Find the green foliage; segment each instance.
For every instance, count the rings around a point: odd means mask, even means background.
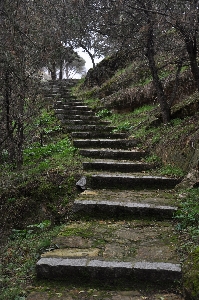
[[[42,146],[44,142],[46,143],[47,138],[48,138],[53,134],[61,132],[61,127],[60,123],[56,117],[53,110],[50,110],[50,111],[45,108],[43,108],[42,110],[41,108],[41,113],[36,117],[33,123],[34,124],[28,125],[26,132],[30,131],[30,136],[34,136],[32,138],[33,140],[37,140]]]
[[[177,219],[179,223],[178,224],[178,228],[181,229],[188,229],[191,234],[193,234],[194,238],[199,236],[199,188],[194,188],[190,190],[189,191],[185,198],[181,201],[180,208],[176,216]]]
[[[112,131],[114,132],[122,132],[129,131],[131,128],[131,123],[128,121],[121,123],[117,126],[117,128]]]
[[[51,241],[57,230],[54,224],[59,224],[68,218],[68,204],[75,196],[76,189],[75,184],[75,178],[80,171],[81,167],[81,162],[76,150],[67,136],[63,134],[59,122],[52,112],[42,108],[41,115],[36,118],[33,124],[27,126],[26,131],[31,134],[34,131],[34,143],[31,138],[26,140],[26,144],[23,152],[24,158],[24,164],[20,170],[14,169],[7,163],[2,165],[0,175],[0,183],[1,199],[4,209],[1,218],[1,226],[8,226],[12,231],[9,240],[4,246],[2,260],[2,269],[0,282],[1,290],[0,299],[7,300],[26,299],[27,291],[23,289],[27,284],[32,285],[35,278],[35,264],[42,252],[51,246]],[[51,221],[54,226],[52,230],[51,225]],[[5,160],[8,154],[5,153]]]
[[[184,259],[183,263],[184,271],[184,287],[187,292],[192,296],[191,299],[198,299],[199,295],[199,279],[198,275],[199,265],[199,249],[198,245],[199,233],[199,187],[188,190],[181,191],[180,195],[180,206],[177,212],[175,217],[177,222],[176,228],[182,235],[183,239],[181,243],[181,250],[183,254]]]
[[[21,238],[25,238],[37,231],[40,230],[42,231],[43,230],[51,226],[51,221],[49,220],[44,220],[43,222],[36,224],[34,224],[28,225],[26,229],[12,229],[12,232],[11,239]]]
[[[177,119],[173,119],[170,123],[170,125],[174,126],[178,126],[182,124],[183,120],[179,118],[175,118]]]
[[[38,258],[42,252],[47,250],[50,247],[55,247],[49,243],[55,235],[56,236],[60,230],[60,227],[54,226],[52,229],[48,220],[46,220],[40,223],[32,225],[34,230],[26,228],[26,229],[18,231],[16,230],[12,234],[10,238],[4,248],[4,251],[1,256],[1,277],[0,281],[1,287],[0,300],[19,300],[26,299],[28,292],[24,287],[29,281],[30,285],[33,281],[35,276],[35,265]],[[30,234],[25,230],[31,230]]]
[[[168,165],[163,166],[159,171],[161,175],[170,176],[178,177],[182,177],[184,174],[184,172],[178,167],[176,167],[170,164],[166,164]]]
[[[36,143],[32,146],[30,146],[26,149],[24,151],[24,163],[28,164],[32,164],[34,162],[39,161],[52,156],[54,155],[58,155],[62,157],[63,158],[71,155],[74,154],[75,150],[76,150],[72,145],[68,137],[65,138],[60,140],[56,142],[50,143],[47,145],[41,146],[40,144]]]
[[[110,110],[106,109],[103,109],[99,111],[96,113],[96,117],[97,116],[101,118],[103,118],[108,117],[112,115],[112,112]]]
[[[154,105],[142,105],[144,106],[140,106],[140,107],[135,109],[133,112],[134,115],[138,115],[149,112],[154,109]]]
[[[152,163],[159,164],[161,161],[160,156],[159,158],[156,154],[153,154],[147,157],[146,156],[144,160],[146,160],[144,161],[148,163]]]

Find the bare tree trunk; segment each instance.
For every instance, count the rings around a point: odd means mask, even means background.
[[[52,69],[50,69],[51,73],[51,79],[54,81],[56,81],[56,66],[54,61],[52,64]]]
[[[82,44],[80,44],[80,47],[84,49],[88,54],[91,59],[93,66],[93,68],[95,68],[95,64],[94,57],[90,51]]]
[[[59,76],[59,80],[62,80],[63,78],[63,61],[61,58],[60,63],[60,67]]]
[[[5,83],[4,88],[5,86],[4,93],[4,112],[3,119],[5,120],[6,126],[5,124],[6,132],[4,138],[5,143],[8,151],[9,160],[12,164],[14,162],[15,158],[15,150],[12,124],[11,111],[11,90],[10,73],[8,69],[6,70],[5,71],[5,75],[4,79]]]
[[[168,103],[167,103],[163,87],[160,79],[158,75],[158,70],[156,66],[155,59],[154,43],[153,36],[153,25],[150,20],[148,23],[147,36],[147,51],[146,55],[148,59],[149,65],[153,80],[153,83],[155,87],[157,94],[158,100],[160,104],[161,111],[163,123],[166,124],[170,121],[170,109]]]
[[[193,38],[195,39],[185,38],[185,40],[186,48],[188,53],[190,62],[191,70],[196,86],[199,91],[199,69],[197,61],[197,50],[196,37]]]

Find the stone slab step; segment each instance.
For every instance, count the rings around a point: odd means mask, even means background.
[[[84,111],[91,111],[91,110],[88,106],[80,105],[79,106],[75,106],[74,109],[80,112],[81,110],[81,112]],[[71,106],[66,104],[64,106],[65,111],[67,112],[71,110]]]
[[[94,161],[86,161],[82,163],[83,165],[83,169],[86,170],[109,171],[107,172],[140,172],[152,169],[153,167],[154,169],[154,165],[152,164],[141,162],[122,161],[108,160],[96,160]]]
[[[74,113],[74,110],[71,110],[71,113],[67,112],[66,114],[66,111],[63,109],[65,108],[55,108],[54,110],[56,115],[61,115],[59,114],[63,115],[63,119],[64,117],[67,121],[68,117],[70,119],[74,119],[76,118],[81,120],[89,118],[90,119],[96,120],[96,121],[100,120],[99,118],[95,117],[95,116],[91,110],[88,114],[88,112],[84,112],[83,114],[79,114],[78,112],[78,114]]]
[[[59,248],[44,253],[36,266],[37,276],[41,278],[66,280],[68,284],[71,279],[90,282],[91,279],[105,285],[109,284],[116,285],[121,282],[126,286],[132,286],[133,283],[143,282],[147,280],[149,282],[163,284],[165,283],[170,284],[181,280],[181,267],[176,253],[176,249],[173,244],[174,234],[171,222],[162,221],[158,222],[146,220],[120,221],[112,222],[106,221],[74,222],[63,227],[61,232],[52,242]]]
[[[134,283],[135,279],[138,282],[147,280],[149,282],[163,284],[163,283],[172,284],[181,280],[181,268],[179,264],[165,263],[154,263],[143,261],[137,262],[133,264],[128,262],[93,260],[86,259],[54,258],[41,258],[36,265],[37,277],[44,279],[56,279],[65,280],[69,283],[73,277],[78,281],[83,279],[83,282],[92,280],[101,282],[100,286],[110,284],[116,286],[120,282],[125,282],[127,287]]]
[[[138,289],[129,289],[125,291],[118,290],[118,288],[114,291],[93,288],[91,289],[79,286],[74,286],[71,288],[66,288],[66,284],[64,282],[62,288],[55,286],[51,289],[50,283],[47,291],[47,284],[45,284],[45,291],[33,291],[27,296],[27,300],[75,300],[79,299],[84,300],[103,300],[146,300],[184,300],[183,296],[178,293],[178,291],[167,291],[159,289],[148,289],[142,286]]]
[[[115,127],[110,126],[98,125],[76,125],[72,126],[66,125],[66,128],[68,132],[75,132],[77,131],[82,132],[89,131],[94,132],[92,131],[101,132],[108,132],[112,131]],[[63,122],[64,124],[64,121]]]
[[[117,159],[138,160],[146,156],[148,154],[144,151],[136,150],[137,149],[127,150],[107,149],[79,149],[79,152],[82,156],[92,158],[98,158]]]
[[[78,101],[76,97],[76,96],[71,95],[71,93],[70,89],[68,90],[66,90],[60,89],[61,97],[63,100],[64,101],[69,101],[67,100],[71,101],[75,100],[73,101]],[[82,101],[79,100],[81,103],[82,105]]]
[[[99,147],[104,148],[108,148],[125,149],[135,147],[137,146],[137,140],[133,139],[129,140],[131,139],[76,139],[78,140],[73,140],[73,143],[75,147],[80,148],[87,148],[89,147],[94,148]]]
[[[89,174],[87,181],[88,187],[92,189],[97,188],[108,188],[119,189],[117,188],[125,189],[123,188],[130,189],[138,189],[142,188],[147,189],[171,189],[175,187],[179,182],[180,184],[181,179],[164,177],[160,176],[151,176],[135,175],[119,173],[118,174],[110,173],[112,174],[100,173],[98,174]]]
[[[80,101],[72,100],[65,100],[64,102],[60,100],[61,101],[56,101],[54,105],[54,108],[60,109],[64,109],[64,108],[66,104],[66,103],[72,107],[77,106],[81,106],[81,102]]]
[[[71,135],[74,138],[83,138],[87,139],[94,138],[94,139],[99,138],[103,138],[120,139],[124,139],[128,136],[124,133],[115,133],[101,132],[97,132],[93,131],[95,132],[72,132]]]
[[[69,120],[71,119],[74,120],[72,119],[77,120],[92,120],[96,122],[100,121],[99,117],[96,116],[92,114],[90,115],[68,115],[65,117]]]
[[[93,115],[93,111],[92,110],[88,110],[87,112],[87,110],[81,111],[82,110],[78,110],[75,108],[73,109],[72,109],[65,111],[66,116],[67,114],[70,115],[77,115],[81,114],[82,115],[87,115],[85,116],[89,115]]]
[[[133,202],[102,200],[74,200],[73,211],[75,216],[82,217],[88,216],[93,218],[93,216],[104,219],[105,218],[110,218],[119,219],[140,217],[144,218],[147,217],[154,218],[159,220],[164,219],[170,219],[175,215],[173,214],[177,211],[177,207],[171,206],[161,205],[145,204]]]
[[[177,209],[176,203],[177,193],[173,190],[163,191],[165,190],[143,190],[139,191],[129,190],[118,190],[102,189],[94,190],[88,189],[81,193],[80,193],[74,202],[73,210],[78,217],[81,217],[86,215],[92,218],[109,218],[123,219],[126,217],[130,218],[137,217],[148,217],[152,218],[154,217],[159,220],[160,219],[172,218]]]
[[[99,121],[97,122],[96,120],[88,119],[79,119],[81,120],[77,119],[79,120],[72,119],[68,119],[67,116],[64,116],[64,122],[67,126],[67,124],[82,125],[87,125],[85,124],[93,125],[97,125],[95,124],[101,125],[105,125],[105,126],[110,124],[110,122],[106,121]]]

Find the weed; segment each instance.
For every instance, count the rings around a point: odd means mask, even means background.
[[[129,121],[125,121],[127,122],[124,122],[118,125],[117,128],[112,131],[115,132],[120,132],[123,131],[121,132],[128,131],[131,129],[131,123]]]
[[[29,234],[22,234],[25,232],[15,233],[15,239],[11,237],[8,241],[1,256],[2,260],[1,281],[1,291],[0,300],[19,300],[26,299],[27,293],[28,292],[24,290],[24,286],[28,284],[30,285],[33,284],[34,279],[35,275],[35,264],[42,250],[43,251],[50,246],[50,240],[60,231],[60,227],[55,227],[51,229],[47,226],[48,222],[46,221],[33,225],[33,227],[40,227],[41,223],[43,228],[38,231],[40,232],[32,232]]]
[[[159,157],[155,154],[153,154],[151,155],[147,157],[146,156],[144,160],[148,163],[154,163],[159,164],[161,161],[160,157]]]
[[[49,220],[44,220],[44,221],[38,224],[34,224],[28,225],[26,229],[12,229],[12,232],[11,239],[21,238],[25,238],[32,234],[32,233],[37,231],[39,230],[41,231],[49,227],[50,227],[51,223]]]
[[[106,109],[103,109],[99,111],[96,113],[96,117],[97,116],[101,118],[104,118],[110,116],[111,116],[112,112],[110,110]]]
[[[33,161],[43,160],[43,159],[51,156],[56,154],[60,154],[63,157],[68,155],[66,154],[69,154],[74,153],[76,149],[73,147],[69,139],[67,138],[63,138],[65,139],[60,140],[57,142],[51,143],[47,145],[41,146],[40,144],[36,143],[32,146],[31,146],[24,150],[24,163],[28,164],[32,164]]]
[[[170,164],[163,166],[159,171],[161,175],[170,176],[181,177],[185,174],[184,173],[179,167],[176,167]]]
[[[134,110],[133,114],[135,115],[139,115],[143,113],[150,112],[153,108],[154,110],[154,105],[145,105],[143,106],[142,106]]]
[[[198,202],[199,194],[199,188],[194,188],[190,190],[189,191],[185,199],[181,203],[179,211],[177,212],[176,219],[177,219],[179,223],[178,225],[178,229],[188,229],[192,236],[199,236],[199,200]]]
[[[181,125],[183,120],[179,118],[175,118],[177,119],[173,119],[170,123],[170,125],[174,126],[178,126]]]

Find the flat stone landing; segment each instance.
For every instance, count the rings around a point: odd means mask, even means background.
[[[124,285],[128,286],[136,282],[148,280],[146,281],[164,284],[173,284],[181,279],[181,268],[178,263],[178,259],[174,241],[176,240],[171,223],[165,221],[158,222],[146,220],[135,220],[133,221],[120,221],[116,222],[104,221],[99,221],[75,222],[65,226],[53,242],[58,249],[44,253],[37,264],[37,274],[39,278],[60,279],[69,281],[84,281],[95,280],[102,284],[118,285],[118,281]]]

